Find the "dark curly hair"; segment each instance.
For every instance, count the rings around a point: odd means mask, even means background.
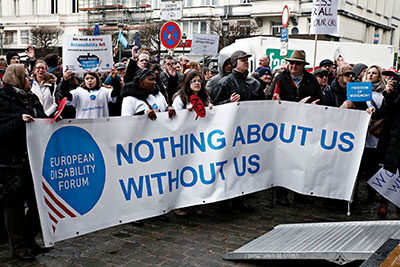
[[[191,70],[186,74],[185,79],[180,89],[175,95],[174,97],[179,96],[180,96],[181,99],[185,106],[190,103],[190,97],[193,93],[193,92],[190,87],[190,83],[194,78],[198,76],[202,79],[202,74],[196,70]],[[198,92],[198,96],[201,100],[205,106],[208,106],[210,101],[209,102],[209,97],[207,89],[205,87],[204,81],[202,81],[200,91]]]

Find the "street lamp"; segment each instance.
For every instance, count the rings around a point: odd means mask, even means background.
[[[119,35],[118,37],[117,41],[118,39],[119,49],[119,62],[121,61],[122,53],[122,48],[120,40],[119,39]],[[123,33],[122,32],[124,27],[124,24],[120,23],[118,24],[119,34]]]
[[[183,33],[182,37],[183,51],[183,56],[185,53],[185,45],[187,37],[186,33]]]
[[[224,48],[226,45],[226,35],[229,29],[229,21],[225,19],[224,19],[222,23],[222,27],[224,42]]]
[[[1,55],[3,55],[3,40],[4,26],[1,22],[0,25],[0,39]]]

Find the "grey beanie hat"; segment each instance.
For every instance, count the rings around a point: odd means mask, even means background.
[[[368,66],[362,63],[357,63],[359,64],[355,64],[353,68],[353,72],[355,73],[355,78],[354,76],[355,80],[361,73],[364,69],[368,68]]]

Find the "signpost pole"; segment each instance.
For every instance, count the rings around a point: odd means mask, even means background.
[[[314,52],[313,67],[313,71],[315,71],[316,60],[317,50],[317,40],[318,36],[319,35],[315,34],[315,39],[314,48]]]

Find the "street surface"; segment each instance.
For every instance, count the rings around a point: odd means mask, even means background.
[[[29,263],[21,262],[10,257],[7,250],[7,245],[0,246],[0,266],[7,266],[123,266],[298,266],[302,263],[291,261],[227,261],[222,258],[225,253],[233,251],[270,230],[276,225],[290,223],[332,222],[345,221],[377,220],[376,210],[379,204],[366,201],[366,182],[361,182],[359,204],[352,208],[352,213],[350,217],[346,216],[347,206],[346,202],[336,203],[329,203],[317,197],[314,203],[302,203],[295,200],[290,207],[283,207],[275,204],[271,209],[271,201],[272,189],[256,193],[245,200],[256,210],[252,211],[243,211],[235,210],[215,204],[201,206],[202,215],[189,214],[187,217],[177,216],[172,212],[167,215],[169,222],[162,221],[156,218],[144,220],[143,226],[136,226],[130,223],[96,232],[79,237],[59,242],[46,254],[38,256],[34,262]],[[387,219],[396,220],[400,218],[394,206],[389,203]],[[339,266],[328,262],[306,261],[302,266]],[[360,262],[354,262],[351,266],[359,266]]]

